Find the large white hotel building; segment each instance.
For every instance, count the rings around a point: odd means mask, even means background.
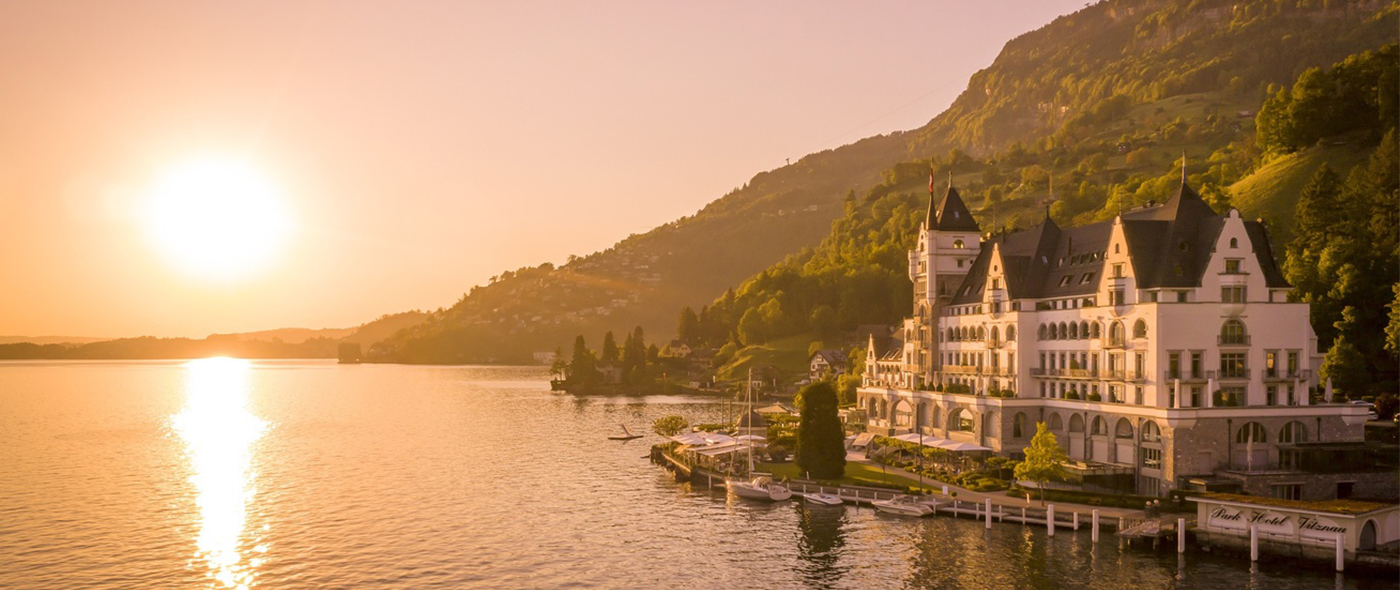
[[[1306,303],[1291,302],[1262,223],[1243,220],[1237,211],[1217,215],[1185,182],[1169,201],[1124,212],[1111,220],[1064,230],[1048,218],[1035,229],[985,236],[952,186],[936,209],[934,196],[908,263],[914,294],[913,313],[887,342],[870,341],[859,405],[867,411],[869,430],[884,434],[915,433],[981,444],[1003,455],[1017,455],[1028,445],[1038,422],[1045,422],[1075,462],[1071,470],[1083,486],[1160,496],[1173,488],[1227,489],[1286,498],[1386,497],[1395,495],[1394,471],[1379,473],[1363,442],[1366,408],[1341,404],[1310,404],[1308,393],[1321,360]]]

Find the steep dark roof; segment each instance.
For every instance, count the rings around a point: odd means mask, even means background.
[[[812,357],[821,356],[829,365],[845,365],[848,361],[847,355],[844,351],[837,349],[820,349],[813,352]]]
[[[930,204],[924,225],[931,230],[980,232],[980,228],[955,189],[950,185],[940,205],[935,213],[934,200],[931,193]]]
[[[982,249],[950,302],[955,305],[981,302],[994,246],[1001,253],[1008,296],[1013,299],[1062,297],[1094,294],[1104,271],[1104,260],[1114,221],[1109,220],[1064,230],[1047,217],[1042,224],[1029,230],[993,236],[984,241]],[[1121,221],[1138,287],[1145,289],[1199,286],[1226,218],[1215,213],[1190,186],[1183,184],[1165,204],[1149,206],[1122,213]],[[1264,226],[1256,222],[1245,222],[1245,227],[1269,288],[1281,288],[1289,286],[1278,269]]]

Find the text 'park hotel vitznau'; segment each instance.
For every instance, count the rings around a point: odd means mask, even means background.
[[[1064,230],[1048,218],[1034,229],[986,237],[952,186],[940,202],[934,197],[908,262],[914,295],[913,315],[884,343],[871,338],[859,401],[872,432],[891,435],[914,433],[983,445],[1002,455],[1018,456],[1034,434],[1037,422],[1045,422],[1071,457],[1073,482],[1085,488],[1155,495],[1174,489],[1224,490],[1293,499],[1395,496],[1394,470],[1379,470],[1363,442],[1366,407],[1309,401],[1321,359],[1306,303],[1292,302],[1262,223],[1242,220],[1237,210],[1218,215],[1184,182],[1166,204],[1149,204],[1098,223]]]

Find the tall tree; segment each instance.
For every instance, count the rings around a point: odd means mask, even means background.
[[[1045,422],[1037,422],[1037,431],[1028,447],[1024,449],[1025,459],[1014,468],[1014,476],[1018,479],[1040,484],[1042,504],[1044,500],[1044,491],[1046,482],[1064,480],[1068,476],[1063,464],[1069,459],[1064,449],[1060,447],[1054,434],[1050,432]]]
[[[845,459],[844,432],[838,413],[838,394],[829,382],[819,381],[804,388],[798,395],[800,402],[800,419],[797,436],[795,461],[798,467],[814,479],[825,480],[839,479],[844,476]]]
[[[701,327],[699,318],[692,308],[688,306],[682,310],[678,323],[677,338],[681,341],[690,345],[696,345],[700,344]]]
[[[596,368],[596,360],[592,351],[588,349],[583,335],[578,335],[575,340],[568,372],[568,379],[572,385],[589,385],[597,383],[600,378]]]
[[[606,331],[601,350],[601,360],[605,362],[615,362],[619,360],[619,350],[612,331]]]

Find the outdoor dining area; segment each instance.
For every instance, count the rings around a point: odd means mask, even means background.
[[[922,463],[924,467],[945,470],[955,474],[980,468],[985,460],[993,454],[993,449],[968,442],[951,440],[934,436],[908,433],[892,437],[876,437],[867,453],[867,457],[877,460],[881,458],[896,459],[900,462],[908,461],[908,455],[922,455]],[[888,444],[892,441],[898,441],[894,444]],[[884,445],[879,444],[883,439]]]
[[[739,475],[746,475],[748,470],[748,460],[747,453],[752,449],[756,460],[760,460],[766,452],[767,439],[759,435],[749,435],[731,436],[726,434],[696,431],[669,437],[669,440],[679,444],[674,450],[674,456],[693,468],[699,468],[722,473],[733,473]]]

